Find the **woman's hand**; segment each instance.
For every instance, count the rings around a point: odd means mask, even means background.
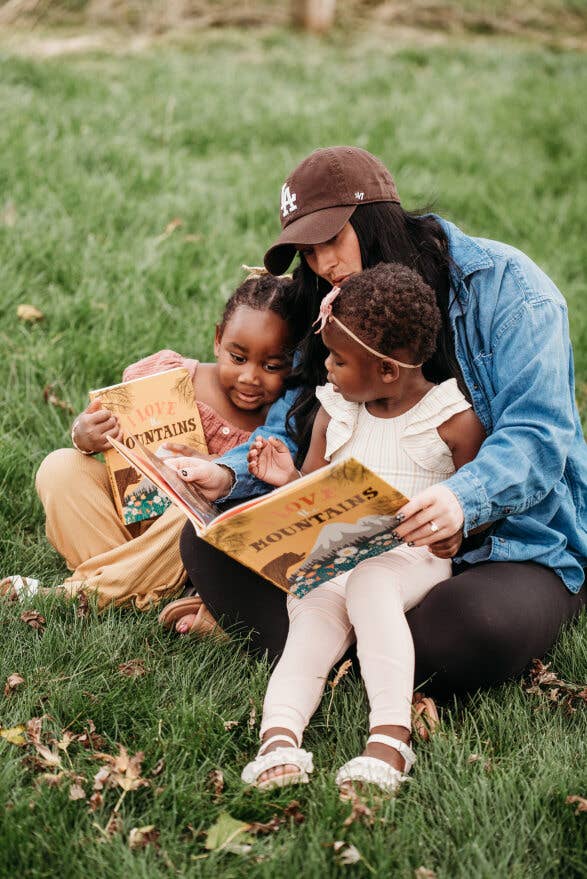
[[[248,455],[249,472],[254,476],[274,486],[281,486],[298,478],[299,474],[296,469],[289,449],[283,442],[274,437],[264,439],[258,435],[251,444]]]
[[[429,547],[429,551],[436,557],[444,559],[452,559],[458,552],[462,543],[463,537],[463,531],[461,529],[453,535],[443,540],[438,541]]]
[[[395,529],[396,534],[406,543],[416,546],[430,546],[432,551],[436,544],[447,544],[440,547],[442,553],[455,546],[455,550],[449,555],[437,553],[442,558],[450,557],[457,551],[462,539],[462,529],[464,521],[464,513],[457,498],[450,489],[440,483],[420,492],[398,511],[397,516],[401,521]]]
[[[210,501],[214,501],[225,496],[230,492],[233,482],[233,475],[230,469],[207,460],[190,457],[167,458],[164,463],[176,472],[185,483],[195,483],[204,496]]]
[[[121,442],[123,438],[123,431],[116,417],[108,410],[102,407],[100,399],[95,399],[88,406],[78,417],[74,423],[73,436],[76,444],[80,450],[90,453],[95,453],[107,451],[112,447],[106,437],[111,436]]]

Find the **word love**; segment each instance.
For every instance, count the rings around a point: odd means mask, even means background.
[[[142,408],[135,409],[132,413],[127,414],[128,421],[132,428],[135,429],[151,419],[163,416],[172,416],[176,414],[177,407],[177,403],[173,401],[156,401],[146,405]]]

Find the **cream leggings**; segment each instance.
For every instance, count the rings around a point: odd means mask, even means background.
[[[369,726],[400,725],[410,730],[414,667],[414,647],[404,613],[418,604],[434,585],[451,575],[451,562],[434,557],[427,549],[402,546],[362,563],[351,572],[318,587],[301,599],[288,597],[289,632],[283,654],[270,679],[264,705],[261,734],[271,727],[284,727],[292,731],[300,744],[303,733],[319,703],[330,671],[355,640],[362,673],[370,705]]]
[[[73,449],[60,449],[49,454],[42,463],[36,477],[36,488],[46,513],[46,532],[48,540],[63,557],[73,575],[64,583],[65,590],[74,596],[80,589],[96,593],[100,608],[112,602],[119,605],[133,603],[140,609],[145,609],[180,590],[187,577],[179,552],[179,538],[186,518],[173,504],[157,519],[125,527],[118,518],[105,465],[93,457],[85,456]]]

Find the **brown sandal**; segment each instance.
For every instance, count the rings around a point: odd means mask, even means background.
[[[167,628],[174,628],[176,624],[182,617],[193,614],[195,618],[189,630],[185,634],[212,635],[226,641],[228,637],[218,624],[203,602],[199,595],[193,595],[171,601],[160,613],[158,619],[161,625]]]

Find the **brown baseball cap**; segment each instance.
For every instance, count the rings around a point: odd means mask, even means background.
[[[338,234],[359,204],[379,202],[401,202],[392,176],[380,160],[368,152],[358,147],[337,146],[315,150],[291,172],[281,189],[280,217],[282,228],[280,236],[265,254],[264,263],[268,271],[275,275],[282,274],[291,264],[298,246],[323,243]]]

